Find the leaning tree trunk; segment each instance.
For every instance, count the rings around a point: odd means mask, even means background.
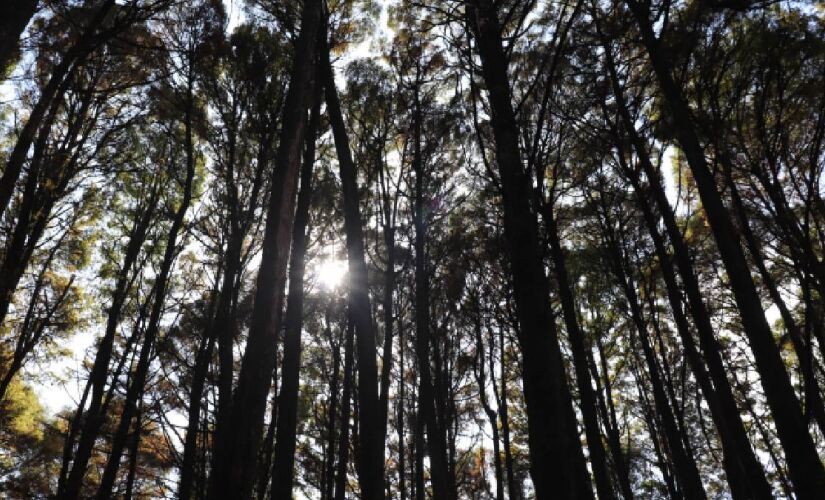
[[[301,333],[303,321],[304,277],[304,260],[307,244],[307,231],[312,193],[312,177],[315,158],[315,143],[320,111],[320,102],[316,101],[313,107],[305,141],[306,145],[300,179],[300,190],[298,195],[296,213],[292,236],[292,252],[289,273],[288,301],[286,310],[281,389],[278,398],[278,416],[276,429],[272,489],[272,498],[290,498],[292,494],[296,440],[299,378],[301,351]]]
[[[111,450],[101,479],[96,498],[100,500],[111,498],[122,455],[126,446],[130,426],[143,394],[157,336],[160,330],[160,323],[173,264],[178,253],[178,236],[184,228],[185,217],[192,200],[194,180],[196,167],[194,154],[193,131],[194,100],[191,91],[191,76],[184,122],[185,131],[186,175],[183,186],[183,196],[177,208],[168,234],[162,262],[155,283],[154,298],[150,315],[140,352],[137,365],[128,386],[122,414],[112,442]]]
[[[665,102],[674,121],[676,136],[695,180],[703,207],[722,258],[762,384],[787,460],[789,472],[797,495],[800,499],[818,498],[825,489],[825,468],[820,459],[786,369],[775,342],[740,243],[729,213],[717,189],[715,177],[709,168],[691,116],[691,110],[673,77],[670,63],[655,35],[646,7],[633,0],[626,0],[639,26],[642,42],[647,52]]]
[[[308,0],[303,4],[300,34],[296,43],[294,63],[284,107],[281,133],[266,223],[261,260],[248,339],[243,358],[229,421],[216,429],[215,454],[208,495],[210,499],[238,498],[246,499],[251,496],[257,468],[258,448],[263,432],[264,415],[274,367],[279,312],[281,308],[295,203],[299,167],[308,107],[312,93],[321,10],[321,2],[317,0]]]
[[[680,430],[666,393],[662,374],[642,314],[641,305],[630,277],[626,271],[626,265],[619,244],[612,236],[608,234],[608,245],[616,278],[625,296],[630,308],[631,318],[636,329],[647,367],[654,400],[654,406],[663,428],[665,441],[674,465],[675,473],[682,495],[688,500],[703,500],[706,496],[696,462],[683,443],[683,434]],[[612,223],[608,222],[604,225],[608,232],[607,226]]]
[[[505,241],[510,263],[518,318],[523,367],[524,391],[527,413],[531,471],[537,498],[541,500],[549,497],[585,499],[594,497],[582,450],[571,396],[550,305],[549,287],[541,255],[536,214],[530,203],[532,196],[530,184],[522,165],[519,144],[520,135],[513,108],[506,61],[496,9],[489,0],[475,0],[468,5],[488,92],[496,155],[503,197]]]
[[[20,38],[26,27],[37,11],[39,0],[18,0],[6,2],[0,8],[0,82],[10,71],[9,67],[17,56]]]
[[[348,259],[348,288],[349,306],[357,334],[358,372],[359,443],[357,456],[362,498],[369,500],[383,498],[384,454],[384,432],[381,428],[381,409],[378,392],[378,382],[376,356],[376,344],[368,289],[363,230],[358,197],[357,174],[352,158],[329,55],[328,44],[325,33],[321,61],[327,109],[332,128],[339,164],[343,195],[344,221]]]
[[[550,242],[550,253],[557,280],[559,297],[562,305],[562,313],[567,330],[572,353],[576,378],[581,400],[580,409],[582,413],[590,460],[594,475],[598,497],[602,500],[615,498],[611,482],[599,425],[596,400],[588,367],[586,346],[583,332],[579,324],[573,289],[567,272],[566,259],[559,235],[552,203],[547,203],[544,212],[544,220]]]
[[[129,237],[124,256],[123,264],[119,271],[107,316],[106,328],[98,347],[89,377],[86,393],[91,397],[88,410],[83,411],[83,402],[79,405],[64,446],[64,465],[58,480],[57,497],[63,499],[73,499],[78,498],[87,467],[93,451],[93,447],[105,419],[104,397],[115,340],[122,310],[132,283],[130,273],[137,260],[153,217],[158,193],[154,186],[152,194],[142,212],[138,213]],[[79,438],[77,447],[72,454],[75,436],[79,431]],[[73,455],[71,469],[68,469],[68,455]]]

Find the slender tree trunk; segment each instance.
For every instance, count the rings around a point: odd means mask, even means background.
[[[350,442],[350,422],[353,378],[354,352],[354,332],[355,326],[347,311],[346,338],[345,342],[343,391],[342,395],[339,440],[339,447],[335,481],[334,500],[344,500],[346,495]]]
[[[51,106],[55,98],[64,94],[68,87],[74,67],[87,57],[90,52],[98,45],[114,34],[115,29],[110,29],[98,34],[98,30],[115,4],[115,0],[105,0],[100,6],[79,38],[66,52],[58,64],[54,67],[51,77],[42,91],[25,124],[18,135],[17,140],[8,158],[0,180],[0,219],[8,207],[30,148],[40,127],[44,117]]]
[[[258,455],[258,448],[263,432],[263,421],[274,368],[279,315],[281,308],[295,203],[299,167],[308,107],[312,93],[321,10],[319,0],[309,0],[303,4],[300,34],[296,43],[294,63],[284,107],[281,132],[262,248],[262,258],[258,276],[250,329],[230,416],[217,423],[213,465],[208,495],[211,500],[230,498],[248,499],[252,493]]]
[[[192,495],[195,478],[195,461],[197,457],[198,445],[197,437],[200,431],[201,402],[216,340],[215,329],[210,327],[203,340],[203,345],[199,347],[194,369],[192,375],[192,385],[190,393],[187,425],[178,490],[178,499],[183,500],[189,500]]]
[[[320,109],[320,99],[313,106],[305,140],[306,144],[292,237],[292,252],[289,273],[289,286],[286,316],[281,390],[278,398],[279,416],[277,424],[272,485],[272,498],[290,498],[292,494],[296,440],[299,379],[301,352],[301,333],[303,322],[304,260],[307,244],[307,231],[312,193],[312,184],[313,166],[315,159],[315,138],[319,120]]]
[[[130,500],[133,496],[135,482],[137,470],[137,466],[142,429],[142,421],[143,403],[141,402],[135,417],[135,421],[129,453],[129,466],[124,497],[125,500]]]
[[[600,356],[604,378],[604,393],[602,393],[601,378],[592,351],[588,351],[588,361],[593,378],[596,384],[596,394],[599,407],[605,426],[609,448],[612,458],[621,493],[625,500],[632,500],[635,496],[632,489],[626,458],[621,446],[619,431],[612,399],[612,392],[607,364],[601,342],[597,334],[596,343]]]
[[[325,469],[322,492],[322,498],[326,500],[333,500],[335,477],[335,458],[336,426],[338,399],[338,389],[341,358],[340,354],[341,346],[346,343],[344,329],[343,327],[339,340],[337,342],[333,341],[329,315],[327,311],[326,320],[326,328],[330,344],[333,348],[333,367],[331,375],[330,391],[331,399],[328,407],[327,416],[327,439],[325,457]]]
[[[137,260],[146,237],[147,231],[152,220],[157,200],[157,186],[152,186],[152,194],[142,212],[138,213],[129,237],[125,252],[123,265],[119,271],[107,316],[106,330],[99,344],[88,382],[91,394],[90,405],[83,418],[83,404],[79,405],[74,420],[77,424],[77,430],[70,432],[64,447],[64,456],[73,455],[71,469],[63,467],[58,482],[57,498],[68,499],[78,499],[88,463],[92,455],[93,447],[106,417],[105,409],[103,403],[115,338],[123,307],[132,284],[130,273]],[[77,448],[71,453],[76,431],[80,430]]]
[[[567,272],[564,252],[562,248],[552,204],[546,204],[544,212],[544,218],[550,243],[550,253],[553,263],[558,285],[558,292],[562,307],[562,311],[571,347],[578,388],[581,400],[580,407],[583,417],[591,465],[593,469],[598,497],[603,500],[615,498],[611,482],[599,425],[596,403],[587,361],[587,347],[578,319],[574,293]]]
[[[455,497],[455,487],[448,469],[446,452],[442,438],[443,427],[439,425],[435,408],[435,393],[431,376],[430,337],[429,282],[427,266],[425,225],[424,216],[424,176],[420,141],[421,131],[421,116],[416,94],[416,100],[413,121],[413,155],[412,164],[415,177],[414,209],[415,241],[415,290],[416,352],[419,368],[418,410],[426,429],[426,444],[431,463],[430,469],[434,497],[448,500]]]
[[[672,312],[689,363],[707,401],[723,447],[724,463],[728,481],[734,497],[767,499],[773,496],[761,465],[752,448],[722,363],[721,347],[717,341],[707,308],[702,297],[687,246],[682,236],[656,170],[653,165],[644,143],[636,130],[620,89],[610,46],[605,42],[606,63],[621,118],[643,170],[648,179],[648,190],[643,189],[638,172],[628,166],[619,158],[625,172],[632,184],[660,263]],[[658,219],[651,207],[651,196],[658,206],[673,247],[682,278],[682,287],[677,283],[675,271],[658,226]],[[699,355],[682,306],[681,289],[685,290],[704,356]]]
[[[485,368],[486,363],[482,333],[482,325],[481,310],[476,301],[477,308],[476,313],[474,318],[475,322],[474,328],[475,332],[476,350],[474,362],[474,372],[478,386],[479,394],[479,398],[492,430],[493,452],[494,469],[496,482],[496,500],[504,500],[504,481],[500,453],[500,444],[497,413],[490,405],[486,394],[487,386]],[[495,379],[490,380],[495,385]],[[493,348],[491,344],[490,348],[491,352]],[[492,351],[490,354],[492,360]]]
[[[192,200],[195,171],[195,164],[192,121],[194,100],[191,91],[192,80],[190,75],[188,100],[184,119],[186,162],[186,175],[182,190],[183,197],[176,211],[168,234],[162,262],[155,282],[154,299],[135,371],[128,386],[124,408],[116,431],[112,441],[112,447],[100,483],[96,498],[100,500],[111,498],[115,481],[133,417],[136,412],[144,391],[156,339],[160,329],[160,322],[164,307],[168,283],[172,270],[173,264],[178,253],[178,237],[184,226],[185,217]]]
[[[680,430],[666,394],[662,375],[657,361],[655,352],[651,344],[646,325],[643,318],[641,306],[634,287],[625,269],[624,260],[617,242],[612,237],[607,236],[615,274],[629,305],[633,322],[638,334],[638,339],[641,345],[647,367],[654,399],[654,405],[662,426],[668,450],[672,458],[676,476],[682,493],[686,499],[704,499],[706,496],[696,463],[684,446]]]
[[[550,310],[549,287],[540,252],[536,214],[530,203],[532,196],[528,178],[522,167],[519,146],[520,135],[513,108],[506,61],[496,9],[489,0],[475,0],[468,5],[488,92],[497,163],[501,180],[504,214],[504,232],[511,270],[520,330],[520,340],[524,371],[523,375],[532,476],[537,498],[541,500],[552,497],[584,499],[594,497],[581,446],[570,392],[553,318]]]
[[[403,323],[399,325],[399,367],[398,394],[397,398],[398,404],[397,424],[398,444],[398,487],[401,500],[407,500],[406,473],[406,437],[404,421],[405,387],[405,351]]]
[[[378,392],[378,382],[376,358],[376,342],[372,320],[367,278],[363,231],[358,197],[357,174],[352,158],[329,55],[328,43],[325,37],[321,63],[328,115],[331,123],[339,163],[343,194],[344,221],[348,259],[348,287],[349,305],[357,334],[358,374],[359,442],[357,457],[362,498],[369,500],[383,498],[384,456],[384,441],[385,432],[381,427],[381,409]]]
[[[759,373],[761,382],[788,462],[788,468],[797,496],[803,500],[820,496],[825,489],[825,468],[820,459],[786,369],[775,343],[742,248],[730,216],[717,189],[715,178],[709,169],[691,117],[691,111],[672,75],[670,64],[656,37],[646,8],[634,0],[627,0],[640,29],[641,37],[659,84],[660,89],[674,121],[678,141],[686,157],[698,189],[702,204],[721,255]]]
[[[502,437],[504,449],[506,474],[509,500],[521,500],[523,495],[521,485],[517,483],[514,471],[514,459],[512,454],[510,430],[506,361],[506,353],[504,339],[504,325],[500,324],[498,333],[499,337],[500,353],[500,357],[499,361],[501,369],[501,394],[499,410],[500,418],[502,425]]]

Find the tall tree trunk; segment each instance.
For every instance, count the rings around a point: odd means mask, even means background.
[[[625,269],[626,265],[618,242],[614,240],[612,236],[608,236],[608,245],[616,278],[628,302],[633,323],[636,329],[648,370],[656,412],[660,420],[668,450],[672,459],[681,492],[687,500],[706,498],[700,475],[695,461],[683,444],[683,439],[665,390],[663,378],[647,329],[642,313],[641,305],[630,277]]]
[[[38,9],[38,0],[14,0],[6,3],[0,7],[0,82],[10,71],[10,66],[17,55],[21,35]]]
[[[399,363],[398,394],[397,398],[398,410],[396,423],[398,439],[398,488],[401,500],[407,500],[406,471],[406,438],[404,418],[405,414],[404,410],[405,398],[405,349],[403,323],[399,325]]]
[[[322,482],[322,500],[332,500],[334,493],[336,426],[338,399],[338,389],[341,358],[341,346],[345,344],[345,326],[342,330],[338,341],[333,340],[329,311],[326,312],[326,331],[333,354],[333,363],[330,386],[330,400],[327,411],[326,448],[325,455],[325,469]]]
[[[303,4],[300,34],[296,43],[294,61],[282,116],[282,125],[262,248],[262,258],[258,276],[250,328],[230,417],[218,422],[215,441],[215,455],[207,498],[217,500],[231,497],[245,499],[251,496],[254,483],[259,444],[263,433],[263,421],[274,368],[279,315],[281,310],[298,178],[308,106],[311,100],[322,4],[317,0],[308,0]]]
[[[143,394],[157,336],[160,330],[160,323],[166,297],[168,283],[172,270],[173,264],[178,253],[178,236],[184,228],[185,217],[192,200],[195,171],[194,143],[193,132],[194,99],[192,93],[192,78],[190,73],[187,104],[184,118],[186,162],[186,175],[182,188],[182,198],[178,206],[168,233],[163,258],[155,283],[153,303],[136,367],[129,384],[122,414],[112,442],[112,447],[100,483],[96,498],[100,500],[111,498],[114,484],[128,436],[130,426]]]
[[[630,481],[630,476],[627,464],[627,460],[621,446],[618,424],[616,419],[609,373],[603,347],[597,333],[596,342],[601,362],[604,381],[604,392],[602,392],[601,379],[592,350],[588,352],[588,362],[596,384],[596,394],[599,407],[606,430],[608,445],[613,461],[616,475],[621,493],[625,500],[632,500],[635,496]]]
[[[515,119],[505,57],[496,9],[489,0],[475,0],[468,5],[489,97],[496,156],[501,182],[504,213],[504,232],[511,270],[520,330],[520,340],[524,371],[524,391],[528,424],[531,471],[537,498],[541,500],[552,497],[581,499],[592,498],[593,494],[584,458],[556,329],[550,309],[549,287],[540,252],[536,214],[529,204],[532,197],[528,178],[522,167],[519,145],[520,133]]]
[[[721,348],[716,339],[709,312],[702,297],[687,246],[678,227],[658,173],[652,163],[645,144],[635,127],[620,87],[611,48],[603,38],[607,67],[620,118],[648,181],[648,189],[643,189],[638,172],[627,165],[621,155],[620,162],[634,189],[638,205],[641,209],[660,264],[672,313],[688,360],[709,407],[722,444],[724,467],[733,495],[737,498],[772,498],[772,492],[761,464],[752,448],[723,366]],[[651,207],[650,197],[655,200],[671,241],[682,278],[682,287],[677,283],[675,271],[658,226],[658,219]],[[682,306],[681,289],[685,290],[704,356],[699,355]]]
[[[187,424],[178,489],[178,499],[183,500],[189,500],[192,495],[195,478],[195,461],[197,457],[198,445],[198,435],[200,430],[202,406],[201,402],[212,357],[216,340],[216,332],[211,324],[198,350],[192,377],[192,385],[190,393]]]
[[[344,349],[344,374],[340,424],[338,460],[336,470],[334,496],[334,500],[344,500],[346,495],[346,489],[348,470],[350,442],[350,422],[353,379],[354,351],[354,332],[355,326],[348,310],[347,312],[346,339]]]
[[[501,369],[501,393],[499,409],[499,413],[502,426],[502,437],[504,449],[506,474],[509,500],[521,500],[523,495],[521,485],[517,483],[514,468],[515,468],[511,445],[509,411],[506,361],[506,353],[504,339],[504,323],[499,324],[499,334],[500,356],[499,362]]]
[[[78,39],[66,52],[53,70],[49,80],[43,89],[25,124],[18,135],[17,140],[8,158],[0,180],[0,219],[8,207],[27,155],[45,115],[52,105],[55,98],[65,93],[71,81],[71,75],[76,65],[83,61],[98,45],[114,35],[116,30],[114,26],[98,34],[98,30],[115,4],[115,0],[104,0]]]
[[[137,472],[137,467],[142,430],[142,422],[143,404],[141,400],[136,414],[129,454],[129,465],[124,496],[124,500],[131,500],[133,496],[135,483]]]
[[[307,244],[307,231],[312,191],[313,164],[315,160],[315,141],[320,111],[320,99],[313,106],[305,141],[306,145],[300,179],[300,190],[298,195],[295,220],[292,237],[292,252],[289,273],[289,288],[286,314],[281,389],[278,399],[279,417],[277,422],[272,487],[272,498],[291,498],[294,470],[294,457],[296,441],[299,377],[301,353],[301,333],[303,322],[304,260]]]
[[[147,235],[147,231],[154,216],[158,193],[158,187],[153,185],[151,195],[144,209],[137,213],[125,251],[123,264],[120,268],[112,295],[112,301],[107,313],[106,328],[98,346],[88,383],[91,398],[88,409],[84,412],[84,404],[80,404],[74,418],[75,425],[71,428],[64,447],[64,457],[73,455],[71,469],[68,469],[68,461],[64,460],[66,467],[62,467],[58,482],[57,497],[63,499],[78,499],[88,463],[92,455],[94,445],[106,417],[105,409],[103,403],[115,339],[123,307],[133,282],[130,276]],[[77,447],[72,454],[75,434],[79,436]]]
[[[381,409],[378,392],[378,382],[376,356],[376,342],[369,299],[363,232],[358,193],[357,174],[351,153],[343,116],[341,110],[330,59],[328,42],[324,34],[321,62],[328,117],[331,123],[339,164],[343,195],[344,225],[348,258],[348,301],[357,334],[358,370],[359,445],[357,456],[362,498],[369,500],[383,498],[384,456],[384,431],[381,427]]]
[[[424,181],[423,162],[421,150],[421,113],[416,88],[416,95],[413,122],[413,152],[412,167],[415,175],[414,208],[415,242],[415,308],[416,338],[415,342],[419,371],[418,409],[426,430],[426,445],[431,464],[430,468],[434,497],[448,500],[454,498],[456,494],[454,482],[451,478],[443,438],[443,422],[438,422],[435,406],[435,392],[431,377],[429,288],[429,277],[427,268],[426,239],[424,215]]]
[[[587,356],[588,346],[585,345],[584,333],[579,324],[573,289],[567,271],[564,252],[561,244],[552,203],[547,203],[544,210],[544,219],[550,244],[550,253],[557,280],[559,297],[562,305],[562,311],[571,347],[576,378],[581,400],[580,404],[591,463],[593,469],[598,497],[603,500],[616,498],[612,487],[599,425],[595,396],[588,367]]]
[[[789,472],[797,495],[800,499],[817,498],[825,489],[825,468],[820,459],[786,369],[774,340],[742,248],[730,216],[717,189],[715,178],[709,169],[693,122],[690,108],[673,77],[669,61],[656,37],[646,8],[634,0],[626,0],[640,28],[641,38],[647,52],[665,102],[674,121],[676,136],[695,180],[703,206],[728,276],[763,387],[788,463]]]
[[[504,480],[501,461],[500,450],[500,445],[497,412],[490,406],[486,391],[487,391],[486,373],[485,366],[486,363],[482,333],[482,325],[481,310],[476,301],[477,310],[474,317],[475,323],[474,327],[475,335],[476,349],[474,363],[474,372],[478,386],[480,402],[489,422],[492,432],[494,469],[496,482],[496,500],[504,500]],[[493,350],[492,344],[489,350]],[[492,359],[492,351],[489,358]],[[491,383],[495,384],[494,378]]]

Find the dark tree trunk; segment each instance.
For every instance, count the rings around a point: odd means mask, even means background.
[[[730,216],[717,189],[715,178],[709,169],[692,118],[691,111],[672,75],[670,63],[654,33],[647,9],[634,0],[627,1],[640,29],[641,38],[647,52],[665,102],[674,121],[677,138],[696,182],[703,207],[721,255],[759,373],[761,382],[788,462],[788,468],[797,496],[803,500],[820,496],[825,489],[825,468],[820,459],[786,369],[775,343],[742,248]]]
[[[217,424],[214,454],[208,497],[213,500],[232,498],[248,499],[252,493],[258,456],[258,448],[263,432],[263,422],[274,369],[278,321],[281,308],[295,204],[295,198],[308,106],[311,100],[321,13],[320,1],[310,0],[303,5],[300,35],[296,43],[294,63],[284,107],[281,132],[262,248],[262,258],[258,276],[250,328],[230,417]]]
[[[612,487],[599,425],[595,395],[588,367],[587,356],[587,347],[578,319],[574,293],[567,272],[564,252],[562,248],[552,204],[546,204],[544,211],[544,219],[550,243],[550,253],[557,280],[559,297],[562,305],[562,311],[570,342],[577,382],[581,400],[580,407],[583,418],[591,465],[593,469],[598,497],[603,500],[616,498]]]
[[[38,0],[11,0],[0,7],[0,82],[10,71],[10,66],[18,54],[20,38],[26,27],[37,11],[38,7]]]
[[[122,310],[133,281],[130,277],[131,271],[137,260],[146,237],[146,233],[153,218],[158,194],[157,186],[152,186],[152,194],[142,212],[138,212],[129,237],[124,256],[124,261],[119,271],[107,316],[106,329],[98,346],[88,383],[91,397],[88,410],[83,411],[84,404],[80,404],[74,418],[74,424],[64,446],[64,457],[73,456],[71,469],[68,469],[68,461],[64,459],[66,466],[62,468],[58,483],[57,498],[68,499],[78,498],[82,484],[95,442],[106,417],[103,403],[116,334]],[[79,432],[78,446],[73,453],[74,437]]]
[[[663,428],[664,436],[673,464],[682,495],[689,500],[707,498],[705,493],[696,463],[683,444],[683,438],[667,396],[661,371],[644,320],[641,306],[633,284],[625,269],[626,265],[618,242],[608,235],[608,244],[616,277],[629,305],[632,320],[637,332],[648,371],[656,413]]]
[[[305,139],[306,145],[300,179],[300,190],[298,195],[295,220],[292,237],[292,250],[289,274],[289,288],[286,314],[281,388],[278,399],[279,417],[277,422],[272,485],[272,498],[291,498],[294,470],[294,457],[296,441],[299,377],[301,353],[301,333],[303,322],[304,270],[304,259],[307,243],[307,231],[312,193],[312,184],[313,166],[315,159],[315,141],[320,111],[320,100],[313,107]]]
[[[200,419],[202,407],[201,402],[212,357],[216,340],[215,330],[211,324],[199,347],[192,375],[192,385],[190,392],[187,426],[178,489],[178,500],[189,500],[192,495],[195,479],[195,465],[198,449],[198,435],[200,431]]]
[[[193,129],[194,101],[192,94],[192,80],[190,75],[187,104],[184,119],[186,176],[182,188],[183,196],[177,208],[168,234],[162,262],[155,281],[153,303],[135,371],[132,375],[127,391],[122,414],[112,442],[112,447],[100,483],[96,498],[100,500],[111,498],[115,481],[133,417],[137,411],[144,391],[157,336],[160,330],[160,323],[173,264],[178,253],[178,240],[180,232],[184,229],[185,217],[192,200],[195,171],[195,166]]]
[[[486,363],[482,331],[481,307],[477,307],[476,313],[474,319],[476,350],[474,362],[474,372],[478,386],[479,394],[479,399],[490,424],[492,432],[494,469],[496,481],[496,500],[504,500],[504,480],[500,452],[500,443],[497,412],[490,405],[486,394],[487,388],[487,380],[485,367]],[[493,346],[491,345],[490,359],[493,359],[492,355]],[[493,365],[491,362],[490,368],[492,371]],[[496,380],[492,380],[494,386]],[[491,378],[493,374],[491,371]]]
[[[338,458],[336,470],[334,500],[344,500],[346,495],[350,442],[350,424],[354,361],[354,332],[355,326],[347,311],[346,338],[345,342],[343,390],[342,394]]]
[[[397,421],[396,420],[398,439],[398,487],[401,500],[407,500],[406,471],[406,438],[404,417],[405,417],[404,407],[405,401],[405,351],[403,323],[399,327],[399,370],[398,393],[397,401],[398,406]]]
[[[523,495],[521,485],[517,483],[514,470],[514,459],[512,454],[510,430],[508,394],[506,363],[506,353],[504,339],[504,323],[499,325],[499,334],[500,356],[499,362],[501,367],[501,395],[500,399],[499,412],[502,428],[502,437],[504,449],[505,461],[505,469],[507,478],[508,496],[509,500],[521,500]]]
[[[413,121],[413,153],[412,166],[415,177],[414,208],[415,242],[415,308],[416,338],[415,342],[419,371],[418,411],[426,430],[427,451],[431,462],[430,470],[434,497],[448,500],[455,497],[455,486],[449,470],[443,434],[443,422],[438,421],[435,406],[435,392],[431,378],[430,334],[429,279],[427,267],[426,242],[426,233],[424,215],[424,181],[423,162],[421,150],[421,113],[416,93],[416,98]]]
[[[327,431],[325,458],[325,469],[322,484],[322,499],[327,500],[332,500],[334,492],[335,472],[335,462],[336,422],[337,417],[339,373],[340,371],[341,357],[340,353],[341,347],[346,341],[343,327],[338,341],[333,340],[329,314],[327,311],[326,320],[326,329],[327,333],[333,353],[333,363],[330,386],[330,401],[327,411]]]
[[[487,0],[477,0],[468,5],[488,92],[497,163],[501,181],[504,215],[504,230],[511,270],[520,330],[520,340],[524,371],[523,375],[532,476],[537,498],[541,500],[552,497],[578,499],[592,498],[593,494],[582,450],[564,365],[550,308],[549,287],[541,256],[536,214],[530,204],[532,195],[528,177],[522,167],[519,145],[520,134],[515,118],[500,27],[495,7]]]
[[[674,319],[689,363],[708,404],[723,447],[723,459],[728,481],[735,498],[772,498],[772,492],[761,465],[752,448],[722,363],[721,347],[717,341],[707,308],[702,298],[687,246],[680,232],[658,174],[652,163],[644,142],[638,133],[628,110],[620,87],[610,46],[603,39],[608,70],[620,117],[648,181],[648,190],[643,189],[638,172],[625,164],[623,156],[620,161],[633,186],[659,261]],[[651,209],[650,194],[658,207],[673,246],[682,278],[682,286],[686,293],[704,356],[704,362],[696,346],[682,306],[681,289],[676,280],[676,274],[658,226],[658,218]]]
[[[8,207],[30,148],[45,116],[52,105],[55,98],[64,94],[68,88],[74,67],[87,57],[90,52],[98,45],[113,35],[117,30],[113,27],[98,34],[98,30],[115,4],[115,0],[106,0],[101,5],[77,41],[69,48],[60,61],[55,67],[48,82],[41,92],[39,97],[26,122],[19,134],[0,177],[0,219]]]
[[[142,418],[143,404],[142,401],[139,405],[137,413],[135,417],[135,421],[129,453],[129,465],[124,496],[124,500],[129,500],[133,497],[135,480],[136,479],[139,450],[139,446],[141,438],[142,428]]]
[[[362,222],[360,212],[356,169],[351,154],[348,138],[336,88],[325,34],[324,46],[321,61],[328,117],[331,123],[339,164],[343,195],[344,225],[348,258],[348,303],[357,334],[358,374],[359,443],[357,459],[362,498],[369,500],[383,498],[384,456],[384,431],[381,427],[381,409],[378,392],[378,382],[376,356],[376,343],[369,298]]]

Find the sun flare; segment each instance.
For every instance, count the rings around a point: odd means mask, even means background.
[[[315,275],[325,290],[333,290],[339,287],[345,278],[347,271],[347,265],[345,261],[341,260],[323,260],[316,268]]]

